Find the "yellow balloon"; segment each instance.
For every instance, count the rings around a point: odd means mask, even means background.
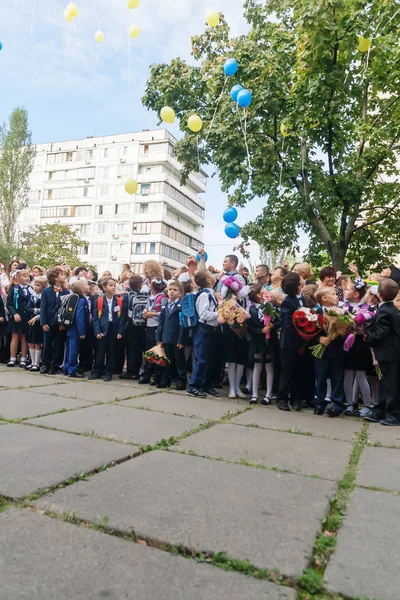
[[[286,137],[290,135],[291,129],[291,125],[288,123],[284,123],[283,121],[280,125],[280,132],[283,137]]]
[[[79,12],[79,10],[78,6],[74,3],[73,3],[68,4],[66,11],[67,10],[73,18],[74,17],[78,16]]]
[[[127,0],[128,7],[131,9],[134,9],[138,7],[140,2],[140,0]]]
[[[138,37],[140,33],[140,29],[138,25],[131,25],[128,31],[131,38],[136,38]]]
[[[310,128],[314,128],[318,127],[320,123],[318,119],[314,121],[310,121],[309,126]]]
[[[217,26],[220,20],[220,17],[218,12],[214,10],[210,11],[208,11],[206,15],[206,20],[207,24],[211,27],[213,27]]]
[[[136,180],[130,179],[126,181],[125,185],[125,189],[128,194],[132,195],[136,194],[136,193],[138,189],[138,184]]]
[[[104,33],[100,30],[96,32],[95,35],[96,42],[100,44],[101,43],[104,41]]]
[[[164,122],[172,124],[175,120],[175,112],[171,107],[167,106],[166,106],[161,109],[161,110],[160,114],[161,118]]]
[[[199,132],[202,128],[202,119],[197,115],[193,115],[189,117],[188,122],[188,126],[191,131],[195,132]]]
[[[360,52],[365,53],[370,49],[372,42],[373,41],[369,38],[364,38],[363,36],[359,36],[358,39],[359,44],[358,49]]]
[[[73,18],[74,18],[72,14],[67,10],[65,10],[64,13],[64,19],[69,22],[72,22]]]

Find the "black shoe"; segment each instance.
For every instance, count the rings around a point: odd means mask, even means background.
[[[17,361],[10,360],[7,365],[7,367],[11,368],[15,367],[17,363],[15,362]]]
[[[150,379],[148,377],[142,376],[141,376],[138,381],[139,384],[148,384],[150,383]]]
[[[250,400],[250,405],[256,405],[258,402],[258,398],[256,397],[252,397]]]
[[[296,411],[301,411],[302,405],[301,407],[301,402],[295,401],[297,402],[290,402],[291,407]]]
[[[290,412],[290,410],[289,405],[287,401],[278,401],[277,404],[278,408],[283,411]]]
[[[343,409],[339,409],[332,407],[327,410],[326,413],[329,417],[334,418],[338,417],[344,412]]]
[[[213,388],[216,389],[222,389],[223,387],[221,383],[219,382],[215,382],[217,383],[213,383]]]
[[[119,379],[124,380],[129,380],[133,379],[134,376],[128,373],[124,373],[120,375],[119,374]]]
[[[163,389],[170,388],[170,384],[159,382],[156,386],[157,389]]]
[[[384,415],[373,411],[371,411],[371,413],[365,416],[364,419],[365,420],[370,422],[374,422],[379,423],[383,420],[385,420],[385,419]]]
[[[33,365],[30,370],[30,372],[39,372],[39,367],[35,365]]]
[[[80,373],[76,372],[74,373],[68,374],[68,377],[71,378],[77,378],[81,379],[85,377],[84,373]]]
[[[190,396],[195,397],[203,398],[207,397],[207,395],[204,391],[193,388],[194,389],[187,389],[186,394]]]
[[[48,372],[51,375],[56,375],[59,371],[59,370],[54,368],[50,368]]]
[[[179,391],[184,391],[186,388],[186,384],[184,383],[178,382],[176,385],[176,390]]]
[[[100,375],[96,374],[97,373],[92,373],[89,377],[88,379],[91,380],[95,380],[100,379]]]
[[[108,375],[106,375],[103,379],[104,382],[108,382],[112,381],[112,376]]]
[[[45,366],[44,366],[40,368],[40,374],[48,374],[49,372],[49,367]]]
[[[244,393],[247,395],[250,395],[251,394],[251,390],[249,390],[246,386],[244,389]]]
[[[314,414],[320,416],[324,414],[325,410],[326,410],[327,404],[323,404],[321,405],[316,405],[314,409]]]
[[[207,395],[211,395],[211,396],[219,398],[220,396],[220,394],[213,388],[208,388],[204,390],[204,393]]]
[[[261,400],[261,404],[265,406],[271,404],[271,399],[266,396]]]
[[[381,424],[387,426],[400,426],[400,421],[396,420],[394,417],[390,416],[388,416],[388,417],[380,421]]]

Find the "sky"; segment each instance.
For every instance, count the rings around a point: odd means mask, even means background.
[[[0,55],[0,121],[6,119],[14,107],[22,105],[27,109],[34,143],[40,143],[157,128],[158,115],[142,106],[141,100],[152,63],[168,62],[178,56],[192,62],[190,55],[190,36],[201,33],[205,27],[205,16],[208,10],[216,10],[223,13],[231,28],[232,35],[246,33],[248,26],[242,15],[242,0],[141,0],[138,9],[130,10],[125,0],[76,0],[80,13],[71,25],[62,18],[68,0],[1,0],[0,42],[4,45]],[[220,264],[225,254],[230,253],[236,243],[225,236],[222,215],[227,203],[216,176],[209,180],[206,196],[205,246],[212,264]],[[261,212],[262,202],[260,198],[239,211],[238,224],[241,225],[257,216]],[[130,54],[128,50],[129,38],[127,31],[131,24],[138,24],[142,32],[139,37],[132,40]],[[105,41],[98,46],[93,36],[98,29],[104,31]],[[258,263],[258,246],[254,243],[251,247],[251,261]],[[167,126],[176,137],[181,136],[177,125]],[[210,166],[207,170],[210,174],[215,170]]]

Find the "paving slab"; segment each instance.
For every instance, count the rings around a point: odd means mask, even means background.
[[[176,448],[194,452],[199,455],[230,460],[239,462],[243,460],[296,473],[316,476],[332,480],[339,480],[343,475],[349,460],[352,447],[350,443],[328,439],[249,427],[241,427],[231,424],[221,424],[195,434],[189,438],[183,439]]]
[[[210,398],[204,399],[194,398],[186,395],[180,395],[176,393],[158,393],[129,400],[120,403],[128,406],[149,408],[151,410],[191,417],[200,417],[212,420],[217,420],[229,413],[235,413],[248,407],[247,403]]]
[[[400,448],[400,427],[389,427],[374,423],[370,423],[368,430],[368,441],[372,443],[377,443],[383,446],[392,447],[396,447]]]
[[[62,398],[57,396],[45,395],[40,393],[14,389],[12,390],[0,391],[0,417],[7,419],[20,419],[39,416],[59,411],[63,409],[76,409],[88,405],[88,401],[81,401],[77,399]]]
[[[365,448],[361,457],[359,468],[359,472],[356,479],[356,485],[371,487],[377,487],[389,490],[400,491],[400,452],[396,449],[369,447],[371,448]]]
[[[78,516],[93,522],[102,523],[105,515],[109,518],[108,525],[116,530],[129,531],[134,530],[142,536],[193,548],[199,551],[223,551],[236,558],[247,559],[260,568],[278,568],[283,573],[291,576],[300,575],[308,563],[316,536],[326,512],[329,500],[336,486],[333,482],[280,473],[165,451],[154,451],[139,457],[36,501],[37,507],[61,513],[75,511]]]
[[[0,438],[0,494],[10,497],[19,498],[29,493],[57,484],[82,473],[91,471],[115,460],[121,459],[135,453],[134,447],[96,439],[68,434],[19,424],[8,424],[2,431]]]
[[[354,440],[355,436],[360,430],[362,426],[362,421],[343,417],[332,419],[325,416],[319,416],[308,413],[304,414],[297,412],[286,412],[270,407],[266,408],[258,407],[233,419],[233,422],[246,425],[253,424],[266,428],[280,430],[289,430],[305,433],[311,433],[315,436],[320,436],[350,441]]]
[[[137,394],[137,390],[134,386],[125,384],[125,387],[121,385],[110,385],[105,383],[99,384],[79,381],[75,383],[64,383],[53,388],[46,387],[42,388],[37,388],[31,391],[47,394],[52,394],[69,398],[76,398],[91,402],[109,402],[117,400],[121,400],[129,398]]]
[[[0,372],[0,385],[7,388],[27,388],[33,386],[55,386],[63,381],[60,378],[37,374],[27,372],[23,370],[9,370],[6,372]]]
[[[232,573],[148,547],[143,546],[57,520],[15,509],[0,514],[0,546],[9,549],[4,554],[0,592],[0,600],[120,600],[144,600],[149,598],[168,600],[243,600],[296,600],[295,590]]]
[[[202,420],[153,412],[117,405],[104,404],[87,408],[83,411],[57,414],[32,420],[30,423],[44,425],[52,428],[79,433],[90,433],[127,443],[142,444],[153,444],[162,439],[180,435],[186,431],[197,427],[203,422]]]
[[[351,496],[351,501],[338,536],[336,550],[330,560],[325,576],[329,589],[333,592],[356,598],[369,598],[391,600],[399,600],[400,572],[396,558],[400,553],[400,539],[397,525],[400,521],[400,497],[387,493],[360,489],[356,489]]]

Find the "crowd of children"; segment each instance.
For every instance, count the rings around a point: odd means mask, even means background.
[[[226,257],[221,271],[207,267],[201,250],[200,264],[191,256],[187,264],[172,274],[155,261],[146,261],[142,275],[133,273],[127,264],[117,281],[108,271],[101,276],[83,267],[71,271],[67,265],[56,265],[46,271],[36,264],[31,270],[25,262],[14,260],[0,274],[0,360],[12,368],[17,366],[44,374],[64,373],[66,377],[100,379],[110,382],[116,373],[122,379],[148,383],[162,389],[172,385],[194,397],[219,396],[218,389],[228,383],[230,398],[248,398],[251,404],[258,404],[261,379],[265,377],[265,391],[260,404],[269,405],[275,397],[279,409],[285,411],[312,408],[316,414],[359,416],[387,425],[400,425],[400,328],[399,271],[394,267],[370,276],[370,281],[361,278],[354,263],[348,265],[352,276],[339,274],[330,266],[320,270],[317,282],[313,282],[311,268],[307,263],[297,263],[290,269],[278,265],[271,274],[267,266],[259,264],[251,284],[247,270],[238,268],[238,258],[232,254]],[[334,337],[330,336],[324,320],[339,307],[348,314],[364,314],[369,326],[352,335],[351,343],[347,343],[348,331]],[[315,336],[303,336],[295,324],[293,314],[306,308],[321,319],[321,327]],[[146,360],[155,351],[162,361]],[[311,351],[317,344],[324,349],[318,354]]]

